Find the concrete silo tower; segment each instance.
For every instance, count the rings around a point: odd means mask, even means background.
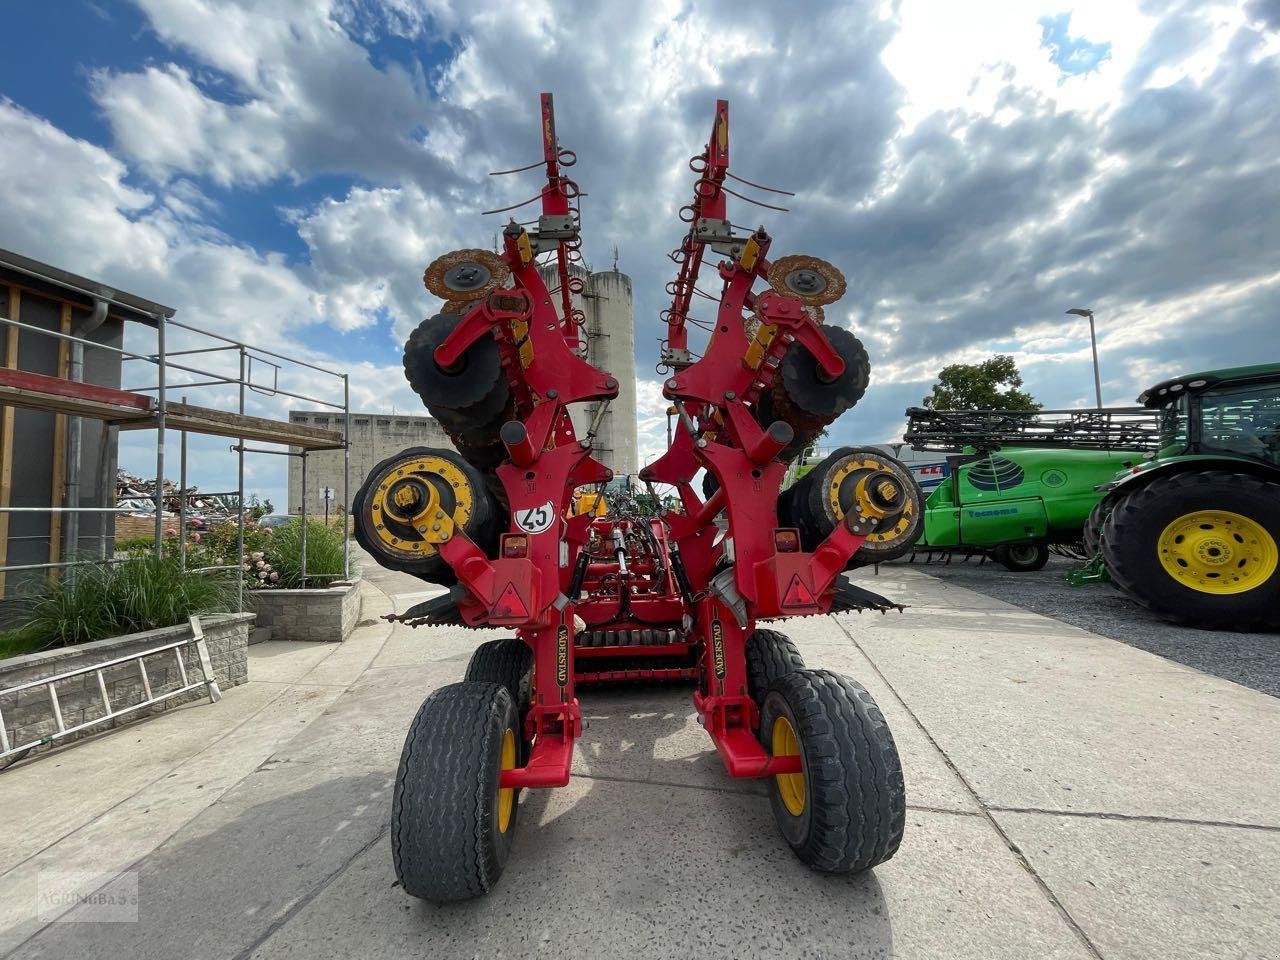
[[[587,360],[613,376],[619,381],[619,394],[611,403],[598,429],[594,455],[618,474],[634,474],[638,473],[633,311],[631,278],[615,269],[594,274],[574,263],[570,268],[571,273],[585,282],[584,294],[573,298],[574,306],[582,310],[586,318],[582,330]],[[570,411],[577,433],[583,436],[595,413],[595,404],[586,404]],[[554,264],[541,267],[540,272],[549,290],[558,290],[559,280]],[[552,299],[559,305],[558,295]]]
[[[586,325],[588,341],[588,358],[592,363],[616,377],[619,382],[619,392],[604,416],[598,435],[599,458],[618,474],[635,475],[639,469],[637,453],[637,410],[636,403],[632,285],[631,278],[615,269],[592,274],[588,281],[585,296]]]

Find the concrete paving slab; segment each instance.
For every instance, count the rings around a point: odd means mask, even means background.
[[[372,668],[365,672],[357,683],[329,707],[321,722],[308,726],[274,753],[267,762],[268,766],[315,764],[335,771],[354,772],[380,771],[394,776],[407,731],[421,703],[431,691],[442,685],[461,679],[466,664],[450,663],[428,663],[410,667]]]
[[[986,628],[975,627],[970,611],[940,610],[917,622],[904,613],[900,628],[875,619],[837,618],[987,806],[1124,814],[1280,826],[1280,701],[1127,646],[1035,615],[993,611]],[[1044,633],[1030,633],[1009,625],[1020,617],[1038,620]],[[1228,765],[1231,775],[1207,777],[1204,772]]]
[[[772,626],[790,636],[797,645],[809,666],[833,670],[851,677],[863,685],[873,697],[888,722],[902,761],[909,805],[962,812],[977,812],[979,807],[972,794],[951,768],[943,754],[918,725],[914,717],[885,683],[871,663],[833,619],[828,617],[808,617],[782,621]],[[863,614],[880,618],[879,614]]]
[[[1108,960],[1146,960],[1156,955],[1165,960],[1234,960],[1280,956],[1280,832],[1208,825],[996,812],[997,821]]]
[[[963,588],[952,591],[950,584],[942,583],[922,570],[903,564],[881,565],[878,573],[875,568],[861,568],[848,575],[856,584],[909,607],[930,609],[940,606],[954,610],[983,611],[994,605],[991,598],[977,595]],[[1006,606],[1017,609],[1000,601],[993,601],[997,608]]]
[[[292,683],[298,681],[339,648],[339,643],[270,640],[253,645],[250,651],[249,676],[251,681],[282,683]]]
[[[983,818],[913,812],[898,859],[859,877],[827,877],[805,869],[781,843],[765,799],[738,793],[575,779],[565,790],[525,796],[519,833],[506,873],[495,892],[479,901],[440,907],[412,900],[395,887],[388,841],[380,840],[281,925],[251,956],[262,960],[286,958],[413,957],[528,957],[558,954],[596,958],[842,957],[1083,958],[1092,956]]]
[[[358,678],[380,652],[391,632],[392,624],[385,622],[377,622],[364,626],[358,627],[334,650],[300,677],[298,682],[314,685],[321,684],[348,686]]]
[[[572,774],[613,780],[660,783],[764,795],[763,782],[729,779],[709,737],[696,720],[696,714],[689,699],[690,687],[634,684],[625,687],[595,686],[578,691],[584,715],[584,732],[574,756]]]
[[[472,630],[454,627],[427,627],[411,628],[397,624],[374,663],[378,667],[388,667],[450,661],[460,663],[459,678],[465,671],[466,665],[476,647],[486,641],[512,635],[509,631],[487,630]]]
[[[1197,629],[1163,621],[1111,584],[1096,584],[1082,589],[1066,584],[1065,574],[1080,563],[1062,558],[1052,558],[1044,570],[1016,574],[994,565],[929,565],[929,575],[1024,608],[1159,655],[1202,671],[1280,698],[1280,630],[1266,633]]]
[[[52,923],[13,949],[10,958],[135,958],[139,960],[233,957],[248,949],[292,909],[341,870],[385,830],[390,784],[380,775],[340,776],[319,768],[297,766],[287,772],[262,771],[246,779],[142,862],[136,873],[139,887],[137,923]],[[74,921],[82,908],[75,908],[63,920]]]
[[[341,691],[334,688],[297,685],[283,689],[269,704],[178,766],[32,856],[21,865],[0,875],[0,949],[19,943],[44,924],[36,918],[49,919],[50,909],[40,910],[37,895],[41,872],[69,871],[94,876],[114,876],[151,853],[240,782],[301,727],[319,716]],[[129,744],[118,744],[120,765],[127,765],[132,755]],[[12,825],[26,831],[26,817]]]
[[[254,715],[283,693],[280,687],[253,683],[229,689],[218,704],[194,703],[42,757],[5,771],[0,777],[0,806],[5,812],[6,828],[0,832],[0,874],[13,868],[18,863],[120,803],[208,746],[213,740]]]

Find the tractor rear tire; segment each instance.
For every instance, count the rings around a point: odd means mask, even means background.
[[[792,672],[805,669],[803,658],[790,638],[779,632],[766,629],[757,629],[747,639],[745,652],[748,681],[748,693],[758,706],[762,706],[765,695],[776,680]]]
[[[523,739],[523,723],[532,699],[532,676],[534,661],[533,650],[517,636],[484,642],[473,652],[464,676],[464,681],[494,682],[502,684],[507,690],[516,706],[521,731],[518,736],[522,747],[520,754],[521,762],[527,760],[532,743]]]
[[[422,703],[405,742],[394,788],[390,832],[395,873],[405,891],[415,897],[436,902],[464,900],[487,894],[496,885],[508,858],[519,812],[514,790],[499,789],[500,770],[515,766],[519,733],[516,707],[505,686],[499,683],[463,682],[439,688]]]
[[[905,827],[906,798],[901,764],[890,729],[870,694],[856,681],[825,670],[801,670],[779,678],[766,695],[762,715],[763,740],[774,756],[800,754],[803,773],[774,776],[770,800],[780,831],[800,860],[817,871],[832,873],[860,872],[891,859],[899,848]]]
[[[1082,539],[1086,559],[1092,560],[1101,548],[1102,529],[1108,513],[1111,509],[1110,497],[1103,497],[1092,509],[1088,515],[1082,529]]]
[[[1047,564],[1049,556],[1048,546],[1044,544],[1001,544],[993,549],[993,558],[1011,572],[1032,572],[1040,570]]]
[[[1103,528],[1102,547],[1109,576],[1122,591],[1165,620],[1212,629],[1255,630],[1280,627],[1280,484],[1245,474],[1222,471],[1182,472],[1156,478],[1115,505]]]

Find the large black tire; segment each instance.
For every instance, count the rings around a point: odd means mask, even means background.
[[[1215,470],[1159,476],[1115,505],[1103,527],[1102,548],[1109,576],[1119,588],[1158,616],[1171,621],[1214,629],[1254,630],[1280,627],[1280,564],[1276,560],[1280,533],[1280,484],[1249,475]],[[1258,542],[1241,535],[1240,527],[1212,518],[1203,529],[1207,538],[1199,544],[1206,562],[1198,568],[1207,571],[1199,587],[1193,567],[1176,576],[1169,570],[1177,566],[1177,544],[1162,545],[1162,533],[1176,521],[1193,513],[1227,512],[1248,519],[1266,533]],[[1210,585],[1220,580],[1248,584],[1235,593],[1211,592]]]
[[[521,711],[527,708],[531,698],[531,682],[534,659],[532,649],[520,638],[511,637],[488,641],[479,645],[473,653],[464,676],[465,681],[496,682],[504,685]]]
[[[1049,556],[1048,545],[1042,544],[1002,544],[994,548],[993,553],[994,559],[1012,572],[1032,572],[1040,570],[1047,564]]]
[[[819,375],[819,367],[813,354],[798,343],[792,345],[783,356],[771,395],[773,415],[790,423],[797,435],[811,435],[836,419],[859,401],[867,389],[870,373],[870,361],[864,346],[852,332],[840,326],[825,326],[823,330],[832,346],[845,362],[846,368],[842,376],[831,382],[824,382]]]
[[[523,641],[514,636],[485,642],[479,645],[473,653],[464,676],[465,681],[495,682],[503,684],[515,703],[521,732],[519,739],[521,744],[520,757],[522,766],[531,751],[532,741],[525,740],[523,734],[525,718],[532,700],[532,685],[534,658],[532,649]]]
[[[463,682],[437,689],[421,705],[407,736],[394,787],[391,823],[392,856],[396,875],[405,891],[414,897],[439,902],[469,899],[488,893],[495,886],[507,862],[519,812],[513,792],[506,829],[501,829],[499,778],[508,731],[519,741],[517,710],[504,685],[497,683]]]
[[[757,629],[748,637],[745,647],[745,652],[748,681],[748,695],[761,707],[765,696],[775,680],[788,674],[805,668],[803,658],[794,644],[786,635],[776,631],[765,629]]]
[[[507,524],[507,514],[488,489],[484,475],[456,452],[440,448],[414,447],[379,462],[370,472],[352,499],[353,530],[356,541],[384,568],[407,573],[426,581],[446,585],[456,584],[456,575],[433,548],[420,556],[401,556],[389,551],[380,539],[372,516],[371,499],[385,471],[395,464],[421,457],[438,457],[455,466],[463,475],[471,491],[473,509],[463,531],[490,557],[495,557],[500,536]]]
[[[853,488],[861,475],[873,469],[889,470],[898,478],[909,500],[901,515],[865,540],[848,564],[849,569],[897,559],[911,552],[923,531],[923,494],[910,470],[894,457],[872,447],[843,447],[834,451],[778,497],[779,524],[799,528],[803,547],[808,551],[815,550],[844,518],[844,509],[853,503]],[[870,467],[846,473],[839,485],[840,510],[834,506],[828,486],[844,464],[856,458]]]
[[[451,429],[465,428],[469,424],[488,425],[506,408],[510,399],[510,387],[503,369],[498,344],[491,336],[483,336],[466,350],[456,369],[446,371],[435,362],[434,353],[461,321],[458,315],[438,314],[422,321],[412,333],[405,344],[403,363],[406,379],[432,412]]]
[[[870,694],[855,681],[825,670],[802,670],[780,677],[765,696],[762,718],[763,740],[775,755],[779,755],[779,736],[785,737],[784,721],[795,735],[803,766],[802,779],[802,806],[797,813],[789,807],[786,790],[798,782],[774,777],[770,799],[780,831],[801,861],[821,872],[844,873],[866,870],[892,858],[901,843],[905,825],[906,798],[901,763],[889,728]]]
[[[1082,530],[1082,540],[1087,560],[1095,557],[1101,548],[1101,542],[1102,530],[1107,514],[1111,508],[1110,498],[1104,497],[1091,510],[1087,517]]]

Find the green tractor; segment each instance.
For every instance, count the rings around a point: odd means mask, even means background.
[[[1280,365],[1268,364],[1180,376],[1156,385],[1137,399],[1160,417],[1159,447],[1152,456],[1122,471],[1099,488],[1103,496],[1084,525],[1085,546],[1093,560],[1071,579],[1077,584],[1106,578],[1162,619],[1214,629],[1263,630],[1280,627],[1280,379]]]
[[[916,550],[989,554],[1009,570],[1019,572],[1039,570],[1047,563],[1051,548],[1079,549],[1087,517],[1103,497],[1097,487],[1138,464],[1158,446],[1158,416],[1145,408],[1048,411],[943,411],[911,407],[905,439],[916,451],[948,454],[935,464],[911,464],[922,476],[943,477],[927,498],[923,511],[924,531]]]

